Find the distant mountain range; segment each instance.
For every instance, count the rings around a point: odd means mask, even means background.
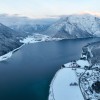
[[[25,36],[36,33],[44,34],[49,35],[56,38],[66,38],[70,39],[77,38],[83,38],[96,36],[100,36],[100,17],[99,17],[92,15],[88,14],[84,14],[82,15],[70,15],[62,17],[58,19],[59,18],[52,18],[36,19],[32,19],[25,17],[20,17],[15,15],[13,16],[4,15],[0,15],[0,22],[14,30],[18,32],[22,35]]]
[[[0,17],[0,23],[1,23],[9,27],[14,30],[18,31],[21,35],[25,36],[36,33],[40,33],[46,30],[50,25],[58,20],[57,18],[48,18],[38,19],[34,19],[26,17],[21,17],[17,15],[10,16],[6,14],[1,14]]]
[[[45,32],[45,34],[51,35],[52,37],[61,38],[66,38],[70,39],[77,38],[84,38],[96,36],[100,36],[100,18],[92,15],[86,14],[82,15],[71,15],[63,17],[58,21],[49,27]]]

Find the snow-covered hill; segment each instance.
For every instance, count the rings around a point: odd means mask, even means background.
[[[53,37],[68,38],[83,38],[95,36],[100,36],[100,18],[92,15],[86,14],[82,15],[71,15],[63,17],[58,21],[49,27],[49,29],[44,33],[47,34],[48,34],[52,36]]]
[[[19,34],[17,32],[4,25],[0,23],[0,56],[7,53],[8,52],[20,46],[22,43],[20,43],[18,39],[16,34]]]

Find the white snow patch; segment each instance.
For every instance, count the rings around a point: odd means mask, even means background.
[[[77,68],[76,71],[77,73],[81,73],[81,74],[85,72],[85,71],[86,70],[82,69]]]
[[[80,68],[84,68],[86,66],[90,66],[89,62],[86,60],[79,60],[75,62],[80,66],[82,67]]]
[[[37,41],[32,37],[28,37],[22,40],[19,41],[22,43],[26,43],[24,44],[31,43],[35,43],[39,41]]]
[[[89,52],[91,57],[93,57],[93,55],[90,48],[88,48],[88,52]]]
[[[2,61],[6,60],[12,56],[12,52],[10,52],[2,56],[0,56],[0,61]]]
[[[70,62],[63,65],[66,67],[73,67],[71,65],[73,64]]]

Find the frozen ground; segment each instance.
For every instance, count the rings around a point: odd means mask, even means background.
[[[2,61],[6,60],[12,56],[12,52],[10,52],[2,56],[0,56],[0,61]]]

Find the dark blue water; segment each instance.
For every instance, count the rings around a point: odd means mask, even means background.
[[[88,39],[83,39],[71,40],[67,40],[48,42],[44,42],[33,44],[29,44],[22,47],[19,51],[15,52],[11,58],[4,62],[1,62],[0,65],[0,100],[46,100],[48,99],[49,91],[49,86],[52,79],[57,70],[59,69],[61,65],[68,62],[72,60],[75,60],[80,58],[81,50],[83,46],[90,42],[96,41],[100,40],[99,38],[92,38]]]

